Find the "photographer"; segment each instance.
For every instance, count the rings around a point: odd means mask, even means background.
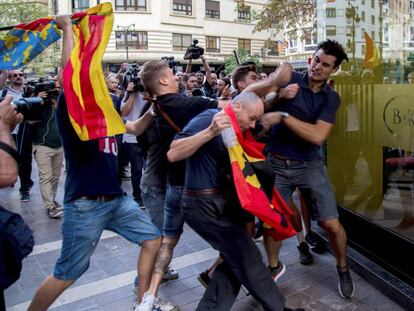
[[[61,205],[56,202],[57,189],[63,161],[63,150],[56,121],[56,113],[58,90],[55,80],[47,80],[38,85],[42,91],[38,95],[46,94],[42,107],[40,121],[32,124],[31,128],[33,143],[33,154],[38,167],[39,175],[39,183],[40,191],[48,216],[52,219],[60,219],[63,215],[63,209]]]
[[[123,136],[123,146],[126,159],[131,163],[131,180],[133,191],[133,198],[142,208],[143,205],[140,186],[145,157],[145,152],[137,139],[136,135],[125,133]],[[125,96],[121,103],[121,115],[124,120],[129,121],[135,121],[141,116],[145,103],[143,93],[139,91],[139,87],[133,82],[130,82],[127,87]]]
[[[197,79],[195,74],[193,73],[188,73],[190,74],[185,74],[183,77],[183,83],[185,87],[185,96],[189,97],[194,96],[193,92],[195,89],[200,90],[198,89],[197,88]],[[195,96],[197,96],[196,94]]]

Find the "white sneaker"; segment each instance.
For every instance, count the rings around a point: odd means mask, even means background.
[[[134,311],[153,311],[154,306],[156,298],[156,297],[148,292],[146,292],[143,297],[141,302],[139,305],[135,304],[134,307]]]
[[[157,296],[155,303],[155,310],[166,311],[179,311],[179,307],[172,304],[165,299],[165,298]]]

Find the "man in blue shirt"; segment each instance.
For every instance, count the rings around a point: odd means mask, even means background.
[[[340,103],[340,96],[326,84],[330,75],[338,70],[341,63],[344,59],[349,60],[342,46],[335,41],[327,40],[319,44],[310,64],[307,72],[303,74],[293,73],[289,84],[297,84],[296,95],[290,99],[281,98],[277,105],[277,110],[282,112],[284,116],[281,123],[273,126],[270,131],[270,136],[267,143],[266,149],[276,175],[276,187],[286,202],[290,201],[294,189],[298,188],[310,209],[312,217],[327,233],[333,250],[337,260],[337,269],[339,277],[338,291],[343,298],[352,298],[354,291],[354,287],[346,261],[346,234],[338,219],[338,215],[335,197],[329,182],[325,167],[321,160],[319,147],[327,138],[335,122],[335,115]]]

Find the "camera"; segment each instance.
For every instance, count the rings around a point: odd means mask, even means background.
[[[24,117],[25,122],[26,121],[37,121],[42,119],[43,105],[42,106],[43,101],[42,98],[36,97],[30,97],[26,98],[21,98],[17,100],[13,100],[13,104],[17,107],[15,109],[17,113],[21,113]],[[0,97],[0,103],[4,98]]]
[[[204,96],[204,95],[201,89],[200,88],[196,88],[192,90],[192,96]]]
[[[198,40],[196,39],[194,39],[192,44],[189,46],[188,47],[184,55],[184,59],[187,60],[191,60],[189,59],[195,60],[199,58],[200,58],[200,56],[204,54],[204,48],[197,46],[198,42]]]
[[[160,58],[162,59],[160,60],[163,60],[167,62],[170,69],[172,69],[174,74],[175,74],[176,69],[175,68],[178,64],[175,60],[174,56],[165,56]]]
[[[46,92],[47,96],[46,98],[43,98],[44,103],[47,104],[51,104],[51,99],[57,99],[59,95],[59,88],[58,88],[55,80],[41,78],[37,82],[35,81],[29,81],[26,85],[24,89],[24,93],[22,97],[27,98],[34,96],[39,96],[37,95],[41,92]]]
[[[125,74],[124,79],[122,84],[124,88],[125,90],[131,81],[134,85],[133,92],[144,92],[144,87],[139,76],[140,68],[138,64],[135,63],[130,65],[128,70]]]

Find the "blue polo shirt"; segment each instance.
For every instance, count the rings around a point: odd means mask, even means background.
[[[276,110],[287,112],[294,117],[302,121],[315,124],[318,119],[329,123],[334,124],[336,112],[340,104],[340,97],[333,89],[326,84],[316,93],[309,88],[307,73],[301,74],[293,71],[291,81],[287,84],[298,83],[300,88],[295,98],[291,99],[281,99],[277,106]],[[292,160],[307,161],[320,158],[319,150],[319,146],[304,140],[291,131],[283,122],[272,127],[266,147],[266,152],[271,152]]]

